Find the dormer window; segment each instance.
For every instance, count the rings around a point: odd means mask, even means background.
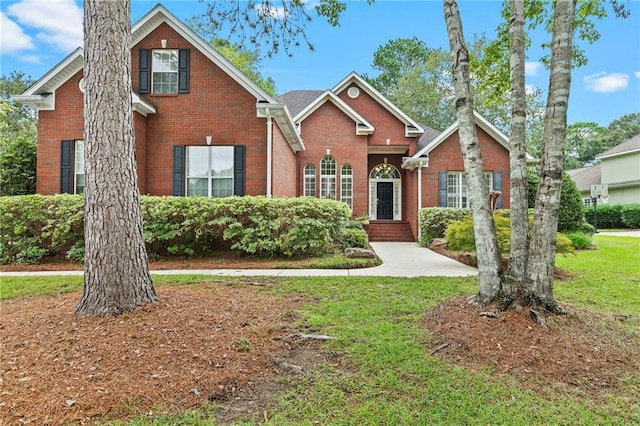
[[[184,94],[189,93],[189,73],[190,49],[139,49],[139,94]]]

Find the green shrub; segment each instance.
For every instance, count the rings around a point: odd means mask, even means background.
[[[590,235],[592,235],[595,233],[595,229],[594,226],[589,223],[585,221],[583,221],[580,227],[579,232]]]
[[[572,240],[566,235],[561,233],[557,233],[556,237],[556,253],[574,253],[574,248]]]
[[[23,250],[16,254],[16,262],[23,264],[36,264],[40,262],[48,254],[47,250],[40,247],[30,247],[24,250]]]
[[[350,248],[368,248],[369,244],[368,238],[368,234],[362,229],[353,229],[347,228],[344,232],[342,241],[342,245],[343,249]]]
[[[560,204],[558,220],[558,232],[571,232],[579,230],[584,219],[582,196],[575,183],[566,172],[563,172],[562,187],[560,200]]]
[[[593,246],[592,241],[592,234],[588,234],[581,232],[573,232],[575,233],[564,234],[572,241],[573,248],[580,250],[589,248]]]
[[[222,244],[238,251],[272,257],[276,256],[299,257],[325,253],[333,250],[336,243],[342,244],[350,213],[347,205],[338,201],[304,198],[234,197],[214,199],[199,197],[163,197],[141,196],[144,236],[149,257],[162,257],[167,255],[200,256],[209,254]],[[82,195],[60,195],[52,196],[30,195],[30,196],[0,197],[0,262],[7,263],[16,261],[31,262],[40,260],[45,256],[61,256],[80,261],[84,256],[83,240],[84,236],[83,199]]]
[[[621,210],[621,218],[623,223],[629,228],[635,229],[640,228],[640,204],[629,204],[623,206]]]
[[[419,216],[420,220],[421,236],[420,245],[427,246],[436,238],[442,238],[445,236],[445,232],[450,222],[462,219],[470,215],[470,209],[436,207],[422,209]]]
[[[567,173],[563,171],[561,193],[559,210],[558,215],[558,230],[561,232],[570,232],[579,230],[583,221],[584,217],[582,196],[575,183]],[[540,178],[535,168],[528,168],[528,181],[529,187],[528,200],[529,208],[534,208],[538,185]]]
[[[621,205],[601,204],[597,206],[597,227],[595,221],[595,212],[593,207],[585,207],[583,211],[586,221],[599,229],[608,228],[624,228],[625,225],[622,219],[622,210],[623,206]]]
[[[459,221],[454,221],[449,224],[445,233],[448,248],[455,251],[475,252],[475,237],[473,223],[470,215]],[[494,224],[500,253],[508,253],[510,249],[510,220],[502,213],[494,214]]]

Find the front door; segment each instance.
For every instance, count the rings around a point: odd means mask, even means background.
[[[393,182],[377,182],[377,213],[376,218],[379,220],[393,220]]]

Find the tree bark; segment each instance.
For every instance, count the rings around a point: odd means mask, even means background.
[[[533,305],[552,313],[559,313],[563,312],[554,299],[553,290],[553,274],[555,266],[556,242],[564,157],[563,152],[563,143],[566,131],[567,113],[571,79],[573,26],[575,9],[575,0],[563,0],[554,3],[554,11],[552,37],[550,72],[550,81],[544,121],[543,144],[543,152],[540,169],[540,179],[536,201],[532,234],[528,254],[527,283],[526,288],[530,301]]]
[[[510,135],[510,248],[508,272],[503,289],[503,303],[508,306],[518,297],[524,284],[527,264],[528,220],[528,180],[526,158],[526,107],[525,74],[524,10],[524,0],[511,0],[511,10],[509,31],[510,47],[510,108],[511,112]]]
[[[502,287],[503,278],[501,264],[490,201],[474,119],[473,102],[470,88],[469,73],[469,58],[463,35],[462,24],[456,0],[444,0],[443,4],[452,57],[456,110],[459,126],[459,136],[471,206],[480,281],[480,290],[470,302],[479,305],[486,305],[495,301]]]
[[[84,76],[86,88],[84,98],[85,178],[85,254],[83,295],[76,307],[75,314],[81,316],[98,316],[117,315],[157,300],[150,275],[142,230],[142,221],[136,169],[131,87],[130,22],[130,0],[84,0]]]

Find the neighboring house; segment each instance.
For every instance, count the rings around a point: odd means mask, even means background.
[[[274,98],[253,82],[162,5],[157,5],[132,27],[132,90],[137,166],[140,190],[142,194],[222,197],[236,195],[294,196],[333,198],[348,203],[354,216],[369,215],[371,232],[380,224],[395,225],[390,238],[415,240],[418,234],[417,217],[419,208],[433,206],[467,207],[469,203],[456,122],[442,133],[420,125],[405,114],[356,73],[351,73],[328,91],[293,91]],[[41,194],[80,193],[84,190],[83,123],[83,49],[77,49],[15,100],[38,108],[37,192]],[[497,207],[509,208],[509,155],[507,137],[476,113],[475,118],[489,189],[502,192]]]
[[[608,188],[608,204],[623,204],[640,203],[640,134],[596,156],[600,163],[590,167],[567,171],[575,182],[582,194],[585,205],[591,205],[591,185],[606,184]]]

